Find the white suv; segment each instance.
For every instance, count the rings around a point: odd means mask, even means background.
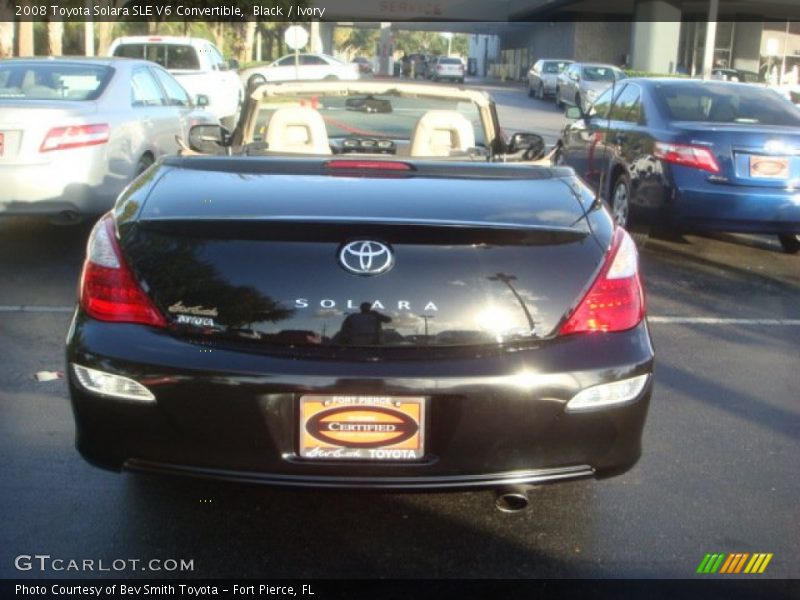
[[[235,61],[226,62],[218,48],[207,40],[199,38],[168,36],[131,36],[115,39],[109,49],[109,56],[145,59],[157,63],[169,71],[194,98],[200,93],[208,97],[209,105],[205,108],[212,113],[227,127],[231,128],[235,125],[244,96],[243,86],[235,70]]]

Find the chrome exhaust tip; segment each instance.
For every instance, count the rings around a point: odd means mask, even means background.
[[[530,502],[529,495],[529,488],[524,486],[516,486],[498,490],[495,494],[495,507],[502,512],[509,513],[515,513],[524,510],[528,507]]]

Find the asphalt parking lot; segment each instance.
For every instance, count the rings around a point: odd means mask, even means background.
[[[36,382],[34,372],[63,369],[63,346],[90,224],[58,228],[37,220],[0,221],[0,454],[0,515],[0,577],[87,576],[93,573],[19,572],[13,562],[19,554],[44,554],[67,559],[192,559],[194,571],[181,573],[123,571],[125,576],[256,577],[691,577],[708,552],[766,552],[775,554],[763,577],[800,577],[800,461],[800,257],[782,254],[776,239],[754,236],[686,236],[652,240],[643,254],[651,327],[657,351],[656,387],[645,433],[644,455],[634,470],[614,479],[553,485],[535,490],[529,510],[507,515],[494,509],[492,493],[400,494],[287,491],[248,486],[105,472],[85,464],[73,448],[73,424],[64,381]],[[499,104],[500,119],[507,131],[540,131],[551,144],[560,130],[561,117],[552,104],[528,98],[520,87],[490,87]]]

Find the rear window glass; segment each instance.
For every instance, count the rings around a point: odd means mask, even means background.
[[[120,44],[114,51],[114,56],[128,58],[146,59],[156,63],[167,69],[178,70],[198,70],[200,66],[195,48],[189,45],[149,43]]]
[[[439,64],[458,65],[462,64],[460,60],[461,59],[453,58],[443,58],[439,59]]]
[[[585,66],[583,69],[583,78],[588,81],[613,81],[615,78],[615,70],[611,68],[605,67]]]
[[[112,68],[100,65],[76,64],[63,64],[49,61],[45,63],[8,63],[0,66],[0,100],[9,98],[39,100],[57,100],[90,101],[100,97],[114,72]]]
[[[753,86],[731,84],[691,83],[667,84],[663,83],[656,86],[656,96],[663,110],[672,120],[786,126],[800,126],[800,114],[792,104],[773,91]]]
[[[546,74],[558,74],[562,72],[570,63],[564,62],[545,62],[542,71]]]

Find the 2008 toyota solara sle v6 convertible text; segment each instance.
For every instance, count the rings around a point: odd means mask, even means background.
[[[90,234],[78,305],[68,336],[67,361],[78,448],[87,461],[100,466],[291,486],[412,490],[483,488],[497,489],[499,507],[512,510],[526,504],[526,486],[553,481],[621,473],[636,463],[653,383],[653,355],[635,245],[569,168],[497,163],[502,144],[483,137],[494,149],[481,160],[441,160],[365,152],[339,152],[346,144],[328,139],[331,156],[253,155],[245,138],[218,156],[183,156],[163,159],[132,184]],[[384,111],[358,113],[362,132],[383,122]],[[402,98],[368,96],[360,105],[402,104]],[[316,111],[325,122],[324,98],[316,96]],[[370,137],[399,148],[406,140]],[[348,114],[344,110],[334,118],[340,128]]]

